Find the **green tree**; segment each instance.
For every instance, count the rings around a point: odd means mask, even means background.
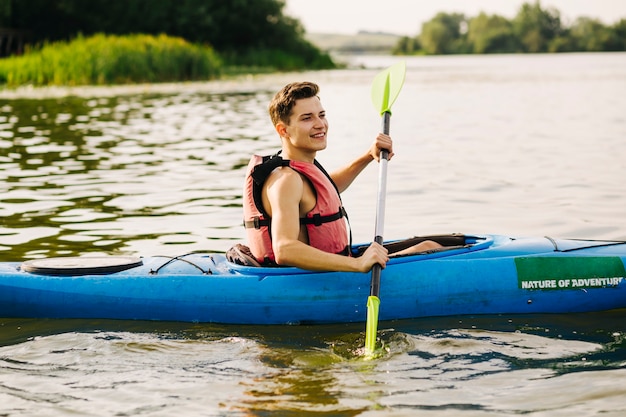
[[[465,34],[464,28],[468,25],[464,15],[456,13],[451,14],[445,13],[438,13],[434,18],[422,25],[422,31],[419,38],[424,51],[429,54],[446,54],[466,52],[467,49],[464,36]]]
[[[613,28],[603,25],[599,20],[586,17],[581,17],[575,21],[570,30],[570,35],[578,50],[583,51],[616,51],[623,50],[623,38],[619,38],[619,30],[617,25]]]
[[[422,49],[421,44],[418,37],[409,37],[405,36],[400,38],[392,50],[392,54],[398,55],[403,54],[411,55],[418,53]]]
[[[0,11],[3,6],[10,8],[10,16],[2,23],[6,26],[30,31],[33,42],[68,40],[81,33],[85,36],[100,33],[123,35],[138,33],[157,35],[162,33],[183,38],[191,42],[208,44],[221,54],[244,57],[254,52],[257,56],[260,50],[277,51],[298,56],[309,63],[327,60],[326,64],[330,64],[330,59],[319,52],[314,46],[304,39],[304,30],[299,21],[284,15],[285,0],[117,0],[0,0]]]
[[[561,52],[574,52],[580,50],[575,40],[571,37],[569,29],[565,29],[562,34],[554,38],[549,42],[548,47],[548,52],[554,53]]]
[[[12,13],[12,1],[10,0],[0,0],[0,27],[10,27],[10,20]]]
[[[616,51],[626,51],[626,19],[622,19],[614,24],[611,29],[614,31],[616,39],[617,39],[616,44]]]
[[[560,12],[554,8],[542,9],[539,0],[533,4],[527,3],[522,5],[513,21],[513,30],[515,35],[521,43],[523,52],[547,52],[551,41],[559,36],[562,32]]]
[[[543,9],[539,1],[533,3],[523,3],[512,22],[499,15],[489,15],[482,13],[475,17],[467,19],[461,14],[438,13],[435,17],[422,25],[422,32],[414,38],[405,37],[400,39],[394,49],[395,54],[413,54],[420,48],[427,54],[474,53],[547,52],[600,51],[626,51],[626,19],[622,19],[612,26],[606,26],[596,19],[584,17],[577,19],[569,28],[562,25],[559,11],[553,8]]]
[[[496,15],[489,16],[485,13],[481,13],[477,16],[469,20],[467,37],[468,42],[471,46],[474,53],[509,53],[518,51],[518,44],[517,39],[514,34],[511,22],[502,16]]]

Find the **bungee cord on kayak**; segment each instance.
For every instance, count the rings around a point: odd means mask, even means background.
[[[161,255],[154,256],[157,257],[170,258],[166,262],[154,270],[150,270],[149,274],[154,275],[158,274],[162,269],[174,262],[179,261],[184,262],[196,268],[200,271],[205,275],[211,275],[212,273],[211,269],[204,269],[195,263],[184,258],[188,256],[194,255],[194,253],[188,253],[186,254],[172,257]]]

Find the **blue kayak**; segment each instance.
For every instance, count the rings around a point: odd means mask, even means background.
[[[0,317],[47,318],[91,318],[204,322],[232,324],[307,324],[365,322],[371,275],[367,273],[315,272],[289,267],[258,267],[238,264],[224,254],[203,254],[195,253],[177,257],[71,257],[0,263]],[[441,250],[391,259],[381,276],[379,320],[405,319],[432,316],[495,314],[562,313],[600,311],[626,307],[626,242],[540,238],[519,238],[496,235],[458,235],[426,236],[388,243],[398,245],[418,239],[432,239],[448,245]]]

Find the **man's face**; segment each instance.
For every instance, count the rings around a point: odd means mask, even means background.
[[[288,126],[284,124],[279,132],[281,136],[287,139],[292,146],[306,150],[315,151],[325,149],[327,144],[327,140],[328,122],[326,118],[325,111],[318,97],[311,97],[297,100],[290,117],[290,122]]]

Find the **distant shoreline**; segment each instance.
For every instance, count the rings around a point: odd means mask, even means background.
[[[362,31],[353,35],[345,34],[321,33],[308,33],[304,35],[306,39],[320,49],[325,52],[356,53],[385,53],[390,54],[392,50],[402,36],[393,34],[376,32],[368,32]]]

